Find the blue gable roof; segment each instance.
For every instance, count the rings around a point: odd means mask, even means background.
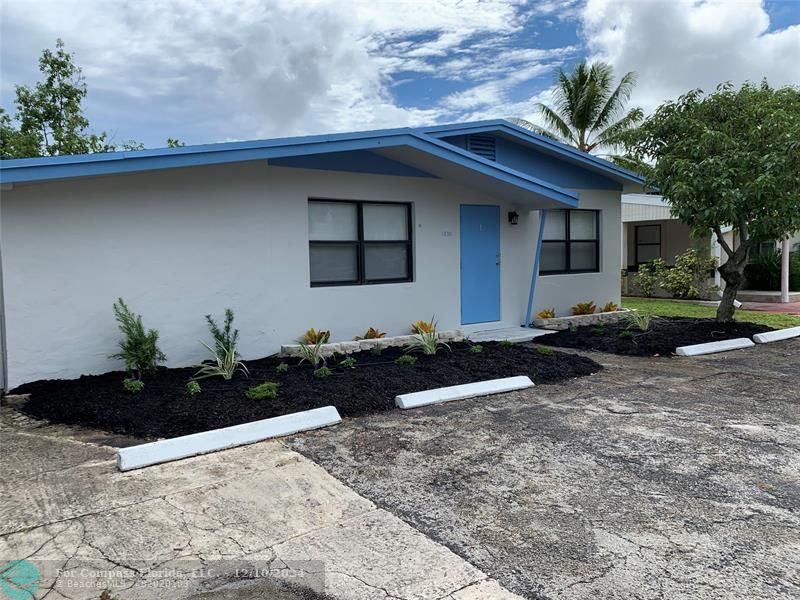
[[[577,206],[578,195],[564,188],[587,187],[590,181],[643,181],[638,177],[610,163],[518,128],[504,120],[427,128],[403,128],[339,134],[212,144],[134,151],[23,159],[0,161],[0,182],[7,184],[35,182],[237,162],[265,160],[276,166],[329,169],[411,176],[439,176],[419,158],[425,155],[443,171],[455,169],[462,174],[470,172],[512,187],[507,190],[529,193],[557,204]],[[491,161],[440,138],[492,131],[500,143],[498,161]],[[415,157],[404,165],[403,149]]]
[[[477,134],[489,134],[498,139],[498,162],[504,162],[501,158],[501,145],[505,150],[506,164],[519,168],[526,165],[533,170],[535,164],[541,161],[543,166],[553,167],[555,162],[543,160],[546,157],[567,163],[588,172],[598,174],[608,179],[621,183],[625,182],[643,184],[645,179],[634,172],[598,157],[516,125],[508,121],[501,119],[467,123],[434,126],[421,128],[426,134],[450,141],[464,147],[461,137]],[[530,157],[521,156],[525,152],[519,148],[533,150]],[[564,187],[594,187],[581,185],[567,185]],[[527,167],[520,170],[528,171]]]

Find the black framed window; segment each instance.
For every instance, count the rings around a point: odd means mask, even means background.
[[[661,257],[661,224],[655,224],[653,225],[640,225],[635,227],[636,265],[640,265]]]
[[[548,210],[546,218],[542,243],[539,272],[544,275],[553,274],[599,272],[599,211],[576,209],[574,210]]]
[[[412,281],[411,204],[401,203],[326,200],[309,200],[309,234],[310,282],[312,286],[356,285]]]

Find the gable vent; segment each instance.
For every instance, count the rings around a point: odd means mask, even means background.
[[[491,136],[479,135],[469,135],[467,139],[467,149],[472,152],[489,160],[496,161],[496,138]]]

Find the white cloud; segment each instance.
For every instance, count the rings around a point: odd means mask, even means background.
[[[735,2],[722,0],[699,1],[695,0],[646,1],[636,0],[588,0],[582,14],[583,31],[592,58],[607,61],[614,66],[618,76],[629,71],[637,71],[640,79],[632,99],[648,112],[664,101],[696,88],[712,91],[719,82],[732,81],[737,85],[748,79],[757,83],[765,76],[773,86],[800,83],[800,25],[794,25],[779,31],[769,31],[769,17],[760,0],[739,0]]]
[[[503,103],[505,89],[522,79],[522,63],[532,77],[559,57],[531,47],[509,52],[508,37],[521,28],[529,8],[524,3],[504,0],[373,1],[297,0],[286,2],[207,0],[153,0],[132,3],[119,0],[5,0],[0,11],[2,34],[2,104],[9,109],[14,97],[12,83],[28,83],[37,80],[36,60],[42,48],[53,46],[55,38],[62,37],[84,71],[90,90],[87,106],[93,125],[102,130],[119,123],[117,141],[136,137],[151,145],[161,143],[169,134],[191,142],[421,124],[462,116],[459,111]],[[397,103],[391,75],[406,71],[444,79],[465,81],[476,88],[461,101],[430,102],[422,108]],[[499,92],[492,98],[486,94],[491,88]]]

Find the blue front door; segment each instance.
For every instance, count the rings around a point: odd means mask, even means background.
[[[460,231],[461,269],[461,323],[466,324],[496,321],[500,321],[500,206],[461,205]]]

